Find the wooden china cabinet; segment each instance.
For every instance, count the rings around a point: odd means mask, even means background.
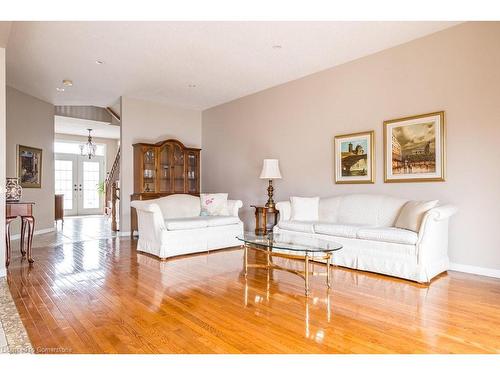
[[[134,192],[131,196],[131,200],[144,200],[153,199],[173,194],[186,194],[199,195],[200,191],[200,153],[201,149],[185,147],[179,140],[169,139],[155,144],[139,143],[133,145],[134,153]],[[131,231],[132,235],[137,229],[137,215],[135,209],[131,207]]]

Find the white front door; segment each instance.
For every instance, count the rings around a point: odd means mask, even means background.
[[[78,181],[79,186],[78,205],[78,215],[97,214],[103,214],[103,196],[98,190],[99,184],[104,181],[104,157],[100,156],[96,156],[89,160],[88,158],[80,156],[78,171],[79,176]]]
[[[89,160],[87,157],[71,154],[55,154],[55,188],[56,194],[64,194],[64,213],[66,216],[77,215],[102,214],[104,198],[102,194],[98,191],[98,185],[104,181],[104,172],[105,168],[103,156],[96,156]]]
[[[77,155],[67,154],[55,154],[55,194],[64,194],[64,215],[67,216],[77,215],[77,203],[76,199],[78,194],[78,170]]]

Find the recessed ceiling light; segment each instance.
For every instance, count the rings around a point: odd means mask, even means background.
[[[282,45],[276,44],[277,45],[273,45],[272,48],[275,49],[281,49],[282,47]]]
[[[57,87],[56,90],[59,92],[64,92],[65,90],[66,89],[62,88]]]
[[[194,88],[198,86],[195,84],[189,84],[188,87],[190,88]]]
[[[104,61],[100,60],[96,60],[95,63],[99,65],[105,64],[104,63]]]
[[[65,78],[62,82],[64,86],[68,86],[69,87],[73,86],[73,84],[72,80],[66,79]]]

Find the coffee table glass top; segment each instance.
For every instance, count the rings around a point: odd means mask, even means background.
[[[304,252],[330,252],[340,250],[343,246],[337,242],[315,238],[311,238],[300,234],[280,233],[271,233],[264,235],[257,235],[253,232],[246,232],[242,235],[238,235],[237,239],[244,242],[247,245],[253,245],[261,247],[269,247],[273,249],[277,249]]]

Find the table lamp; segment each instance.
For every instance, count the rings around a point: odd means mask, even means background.
[[[282,177],[279,168],[279,159],[263,159],[263,165],[262,170],[260,176],[261,179],[269,179],[269,185],[267,190],[268,194],[268,200],[265,206],[268,208],[274,208],[275,204],[273,200],[273,191],[274,189],[272,183],[272,179],[281,179]]]

